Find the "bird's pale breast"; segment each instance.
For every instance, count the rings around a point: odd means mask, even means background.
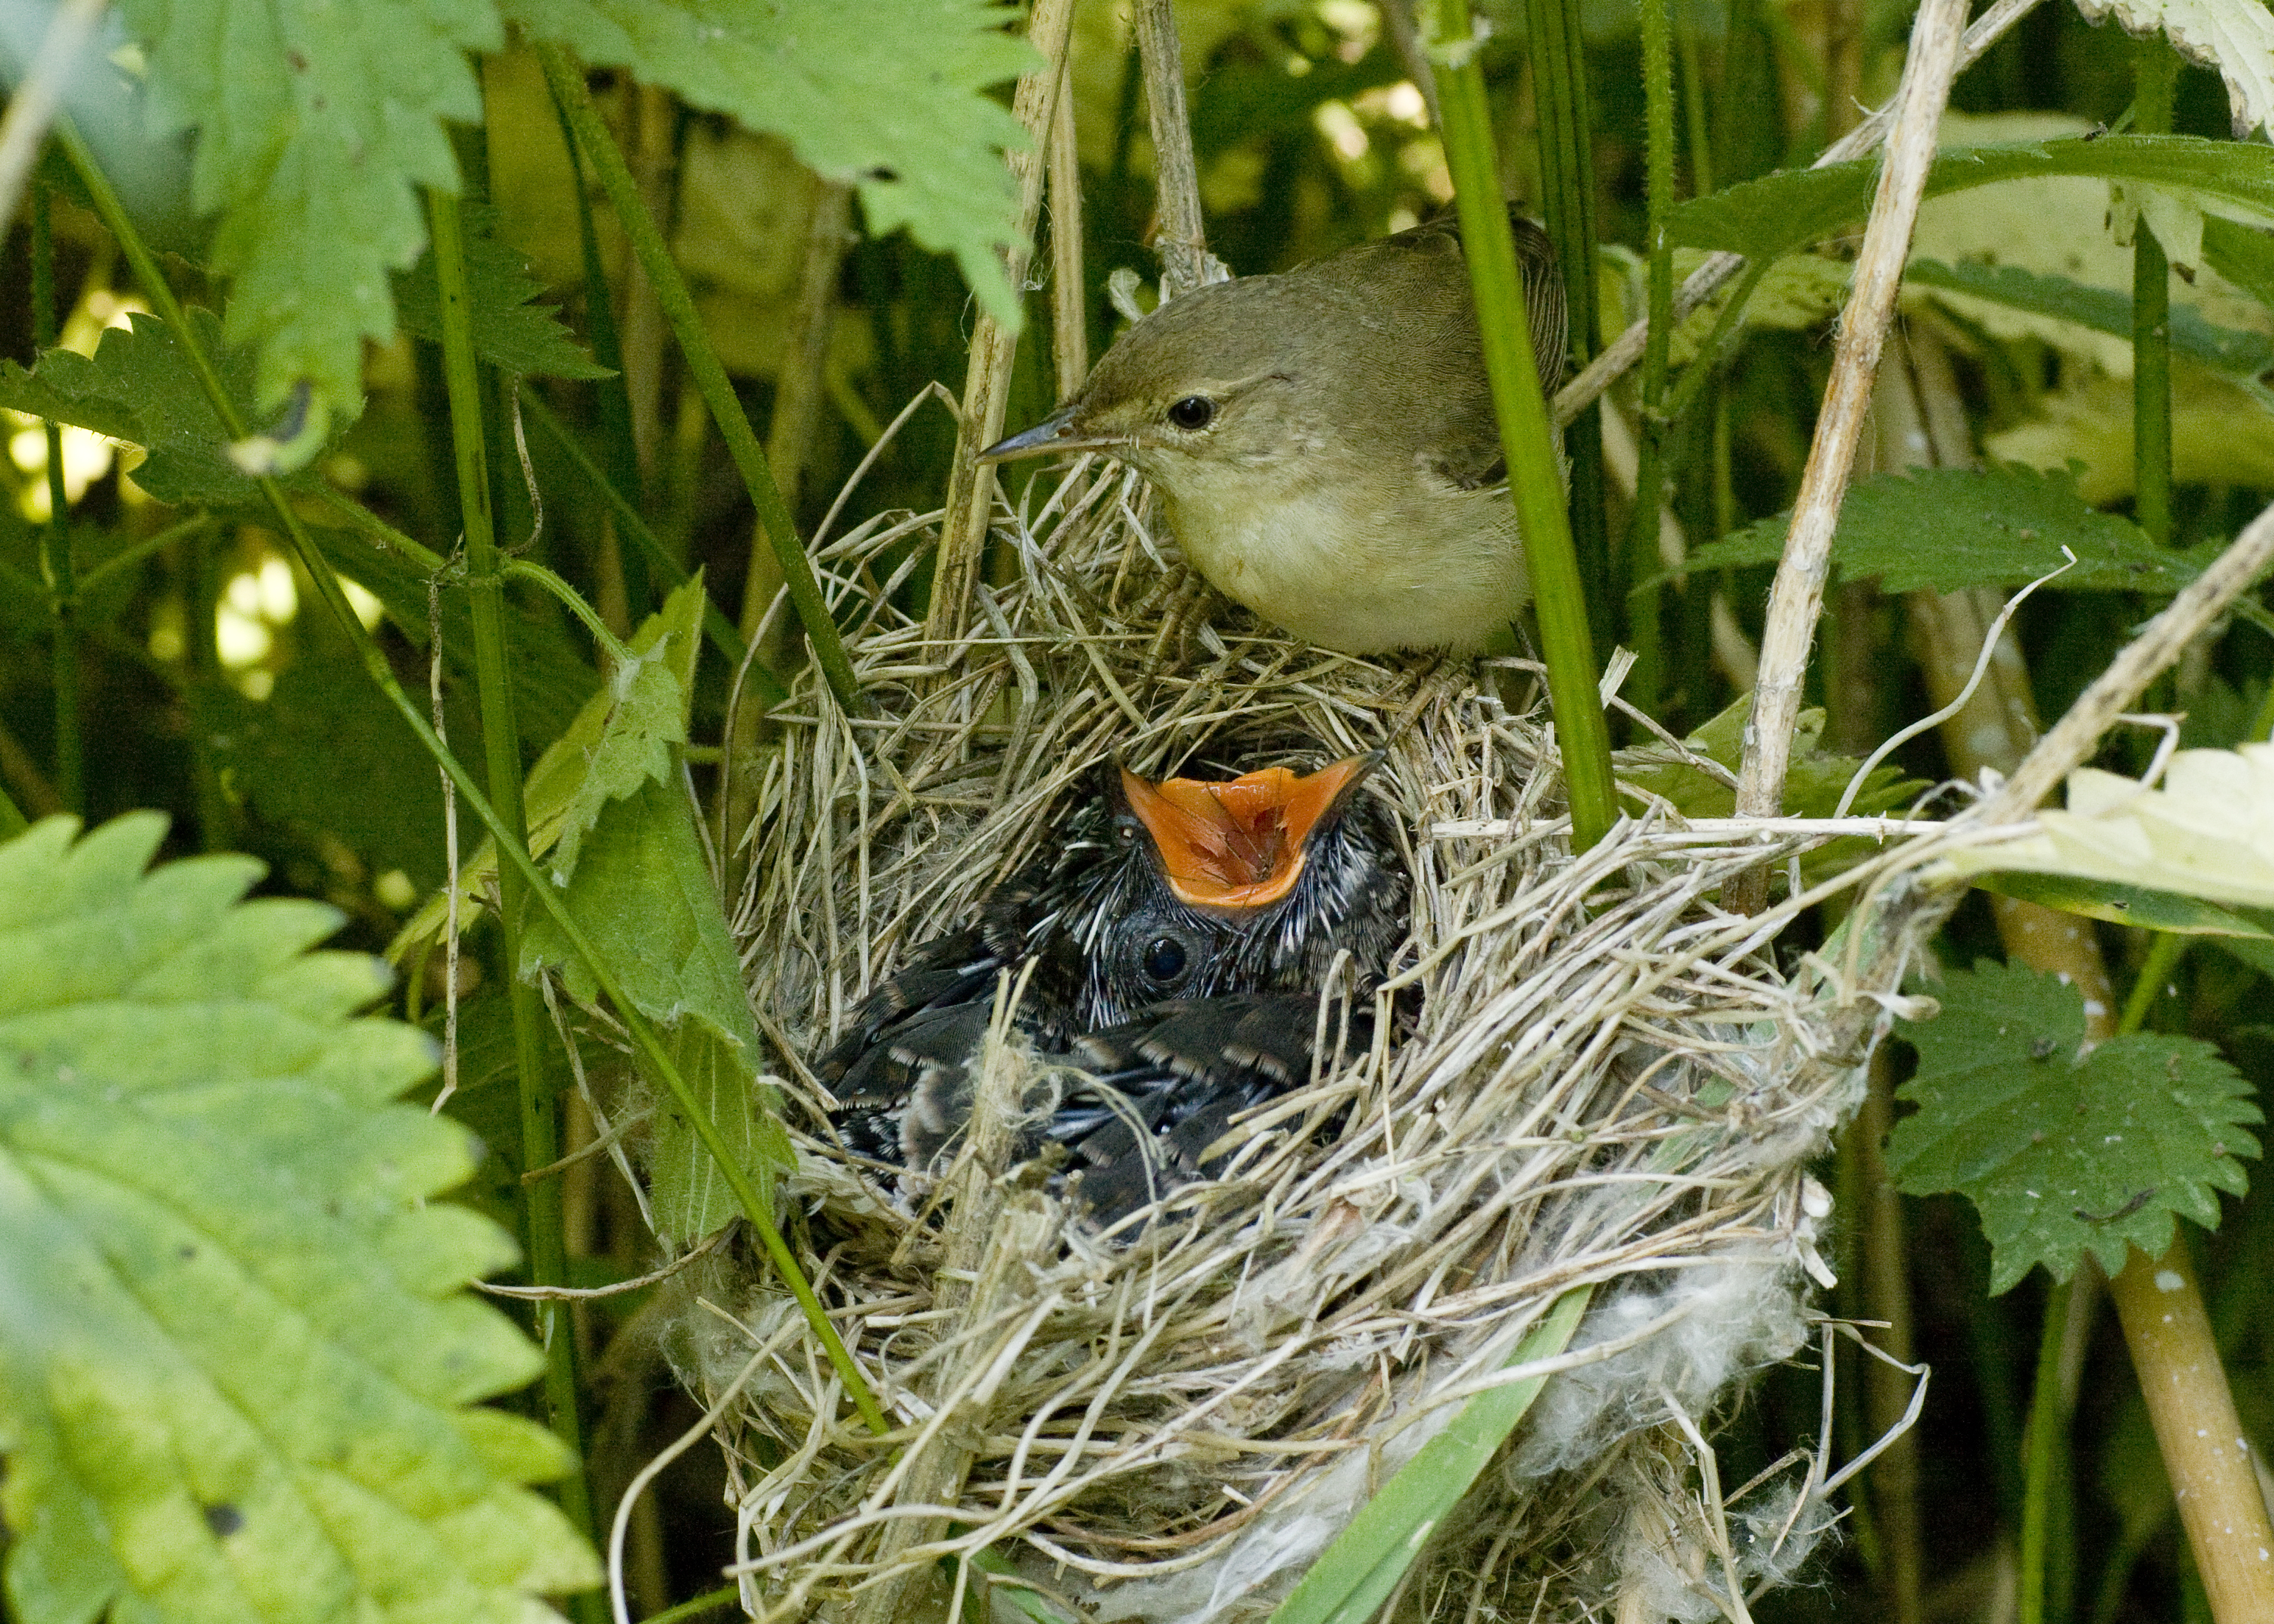
[[[1360,486],[1337,478],[1305,478],[1299,463],[1286,471],[1271,500],[1257,500],[1260,470],[1186,467],[1168,502],[1170,524],[1190,560],[1221,590],[1306,641],[1347,652],[1369,653],[1407,648],[1480,649],[1510,624],[1528,590],[1515,513],[1505,490],[1456,491],[1426,470],[1386,477],[1378,470]]]

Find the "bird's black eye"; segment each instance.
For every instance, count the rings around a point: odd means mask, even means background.
[[[1187,957],[1185,947],[1173,937],[1163,936],[1154,940],[1146,950],[1141,966],[1147,978],[1160,987],[1171,985],[1183,976],[1187,966]]]
[[[1206,396],[1197,395],[1182,398],[1169,407],[1167,415],[1171,424],[1183,430],[1195,432],[1205,428],[1212,421],[1216,410],[1216,403]]]

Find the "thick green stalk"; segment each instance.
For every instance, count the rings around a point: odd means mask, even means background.
[[[592,164],[647,274],[705,402],[741,474],[787,581],[791,599],[816,662],[844,709],[858,713],[865,709],[846,650],[763,452],[696,311],[690,293],[639,192],[620,149],[602,121],[581,72],[559,43],[539,41],[537,49],[556,100],[566,109],[584,154]]]
[[[1616,817],[1607,723],[1598,691],[1598,671],[1580,572],[1563,500],[1552,431],[1527,333],[1521,279],[1496,167],[1483,76],[1476,57],[1468,0],[1440,0],[1432,54],[1437,64],[1444,140],[1480,318],[1487,365],[1538,613],[1551,700],[1571,809],[1573,849],[1585,851],[1602,838]]]
[[[2066,1485],[2067,1471],[2062,1457],[2067,1418],[2059,1391],[2060,1350],[2067,1319],[2072,1282],[2055,1283],[2047,1297],[2027,1433],[2027,1468],[2022,1523],[2017,1624],[2044,1624],[2048,1547],[2054,1499]]]
[[[2172,541],[2172,403],[2170,358],[2169,273],[2166,257],[2142,213],[2135,226],[2135,277],[2133,311],[2135,492],[2135,523],[2159,545]],[[2135,128],[2142,133],[2165,133],[2171,130],[2177,59],[2159,34],[2138,42]]]
[[[1657,574],[1668,422],[1665,412],[1672,326],[1673,282],[1672,244],[1666,226],[1675,203],[1675,136],[1671,28],[1668,0],[1641,0],[1641,54],[1646,110],[1647,173],[1648,327],[1641,380],[1637,489],[1630,541],[1630,580],[1646,581]],[[1630,683],[1631,699],[1645,714],[1655,717],[1661,708],[1662,662],[1660,587],[1645,585],[1632,589],[1628,604],[1630,641],[1638,658]],[[1710,365],[1710,351],[1698,358]]]
[[[1577,0],[1529,0],[1525,7],[1538,121],[1543,216],[1565,278],[1574,358],[1582,367],[1598,353],[1601,341],[1592,126]],[[1610,646],[1618,640],[1615,616],[1628,579],[1626,549],[1612,550],[1608,533],[1600,406],[1591,404],[1567,425],[1565,446],[1570,467],[1569,517],[1591,631],[1597,646]]]
[[[51,509],[42,538],[42,564],[51,609],[51,668],[55,719],[54,778],[57,794],[66,808],[83,816],[86,810],[79,639],[74,624],[77,590],[72,552],[69,508],[63,470],[60,425],[51,420],[45,423],[46,478]],[[50,200],[48,186],[35,183],[32,189],[32,267],[34,345],[41,352],[57,343],[59,328],[55,290]]]
[[[519,736],[508,672],[503,606],[503,579],[491,510],[480,376],[474,349],[459,201],[455,195],[429,192],[428,214],[441,319],[441,346],[456,471],[488,791],[506,832],[501,838],[526,853],[527,838]],[[499,872],[501,952],[514,1035],[523,1167],[550,1167],[561,1157],[561,1089],[548,1058],[549,1027],[537,988],[518,973],[529,886],[516,869],[501,864]],[[584,1461],[576,1345],[568,1308],[560,1302],[538,1302],[532,1308],[546,1361],[544,1388],[548,1423],[576,1463],[560,1487],[563,1508],[596,1544],[599,1534]],[[545,1177],[521,1188],[524,1238],[531,1280],[538,1286],[564,1286],[568,1280],[561,1181]]]
[[[337,575],[316,545],[278,479],[263,477],[255,485],[377,687],[451,780],[460,797],[497,844],[502,862],[517,870],[531,898],[591,972],[602,995],[609,999],[643,1067],[671,1094],[714,1161],[784,1282],[788,1286],[870,1432],[890,1430],[880,1408],[772,1221],[772,1211],[705,1109],[700,1104],[654,1027],[626,995],[619,977],[531,857],[524,843],[517,843],[472,776],[435,733],[424,710],[403,689],[383,650],[356,615]],[[56,129],[107,228],[113,233],[160,317],[171,328],[226,433],[242,440],[247,428],[159,267],[102,170],[68,122],[58,117]]]

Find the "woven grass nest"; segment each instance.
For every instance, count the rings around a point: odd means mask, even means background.
[[[862,1428],[789,1296],[763,1271],[692,1270],[677,1348],[683,1375],[719,1411],[739,1519],[744,1603],[755,1617],[869,1620],[1014,1616],[979,1566],[938,1561],[992,1548],[1072,1618],[1202,1620],[1264,1618],[1375,1488],[1502,1370],[1559,1298],[1592,1286],[1591,1312],[1514,1439],[1429,1543],[1385,1617],[1719,1617],[1728,1595],[1785,1574],[1829,1520],[1814,1454],[1710,1515],[1698,1490],[1706,1436],[1749,1372],[1793,1355],[1814,1333],[1815,1237],[1830,1205],[1803,1169],[1859,1096],[1875,1006],[1901,970],[1901,941],[1788,980],[1770,949],[1803,898],[1758,919],[1724,914],[1709,899],[1730,873],[1795,850],[1691,829],[1662,807],[1573,861],[1549,730],[1526,664],[1352,658],[1290,643],[1215,605],[1146,523],[1134,481],[1076,470],[1033,518],[998,512],[1014,578],[980,590],[962,638],[936,644],[887,601],[930,521],[886,515],[822,548],[817,558],[876,713],[849,719],[817,680],[800,686],[769,763],[736,932],[801,1155],[787,1189],[793,1244],[899,1434],[881,1443]],[[1103,763],[1208,775],[1375,749],[1387,755],[1366,786],[1395,808],[1414,882],[1412,936],[1394,962],[1374,1041],[1254,1114],[1225,1177],[1178,1192],[1176,1212],[1131,1240],[1102,1243],[1033,1177],[994,1164],[1035,1058],[1010,1038],[992,1045],[966,1150],[914,1216],[847,1166],[827,1130],[827,1099],[803,1069],[878,981],[1027,860]]]

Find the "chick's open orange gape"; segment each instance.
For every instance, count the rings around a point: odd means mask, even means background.
[[[1220,782],[1171,778],[1156,785],[1123,767],[1120,777],[1128,804],[1155,840],[1171,891],[1188,906],[1213,911],[1234,911],[1270,904],[1291,893],[1303,870],[1307,837],[1378,757],[1360,755],[1300,778],[1284,766],[1266,769]]]

